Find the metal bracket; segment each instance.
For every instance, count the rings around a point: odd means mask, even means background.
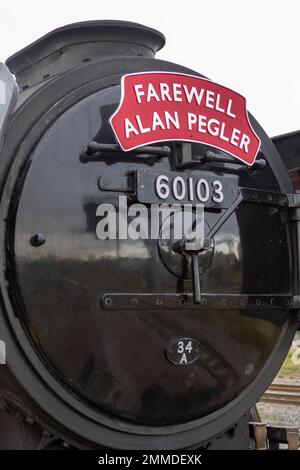
[[[289,194],[271,191],[262,190],[250,188],[240,187],[239,189],[241,193],[243,198],[243,202],[248,202],[262,204],[277,206],[282,207],[290,207],[290,203]]]
[[[108,293],[103,295],[101,302],[103,308],[107,310],[118,310],[147,309],[151,310],[176,309],[219,309],[223,310],[232,309],[281,309],[287,309],[292,308],[293,302],[293,297],[286,295],[277,295],[273,296],[269,295],[234,295],[208,294],[202,293],[200,303],[196,305],[193,300],[193,294],[189,293],[183,293],[173,294],[167,293],[163,294],[159,293],[154,294],[146,293]]]
[[[272,191],[255,189],[253,188],[240,187],[239,190],[243,197],[243,202],[247,202],[263,204],[282,207],[286,207],[290,209],[295,209],[300,208],[300,193],[283,193]]]
[[[104,175],[100,176],[98,182],[99,188],[103,191],[129,192],[134,193],[136,188],[135,181],[135,175],[133,171],[132,173],[125,176]]]

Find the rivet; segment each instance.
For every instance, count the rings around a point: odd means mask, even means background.
[[[159,297],[156,301],[157,306],[158,305],[162,305],[163,304],[163,300],[160,298]]]
[[[138,303],[138,299],[136,298],[132,298],[131,301],[132,306],[133,305],[137,305]]]
[[[46,239],[44,235],[40,233],[37,233],[31,237],[30,242],[32,246],[37,247],[41,246],[42,245],[46,242]]]

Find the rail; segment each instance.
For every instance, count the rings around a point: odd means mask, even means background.
[[[273,382],[269,387],[262,396],[259,401],[262,402],[278,404],[289,405],[300,406],[300,384],[285,383],[281,382]]]

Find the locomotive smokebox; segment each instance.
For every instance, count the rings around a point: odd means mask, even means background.
[[[35,442],[43,431],[78,448],[163,449],[249,447],[248,412],[275,377],[286,355],[296,329],[299,292],[299,233],[297,209],[299,202],[282,159],[272,142],[247,109],[245,97],[187,68],[153,57],[166,41],[161,33],[138,24],[115,21],[93,21],[68,26],[55,30],[11,57],[6,64],[15,75],[21,91],[4,133],[0,157],[0,284],[2,299],[0,306],[0,339],[6,347],[6,364],[0,365],[0,397],[8,411],[15,410],[27,421],[28,442]],[[0,424],[15,430],[14,413]]]

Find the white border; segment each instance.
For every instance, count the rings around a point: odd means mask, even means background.
[[[178,72],[160,71],[145,71],[141,72],[126,74],[121,77],[121,96],[119,104],[116,110],[113,114],[109,119],[109,122],[113,130],[115,136],[121,148],[125,152],[129,152],[133,150],[142,146],[160,142],[177,141],[198,143],[209,146],[213,148],[217,148],[228,154],[229,154],[241,161],[250,167],[254,164],[261,145],[261,140],[256,133],[253,128],[250,122],[247,109],[247,102],[245,97],[239,93],[227,87],[220,84],[209,79],[198,76]],[[112,120],[116,115],[122,107],[125,95],[125,85],[124,87],[125,78],[129,76],[144,75],[146,74],[170,74],[180,76],[184,76],[198,79],[206,81],[215,84],[232,92],[240,96],[244,100],[245,104],[245,110],[246,118],[248,122],[250,128],[254,134],[257,138],[259,143],[258,148],[252,163],[250,164],[244,160],[233,153],[228,151],[223,148],[216,145],[212,146],[213,145],[207,143],[200,140],[186,139],[166,139],[154,140],[148,141],[140,145],[135,146],[128,149],[124,149],[118,138],[117,134],[113,125]]]

